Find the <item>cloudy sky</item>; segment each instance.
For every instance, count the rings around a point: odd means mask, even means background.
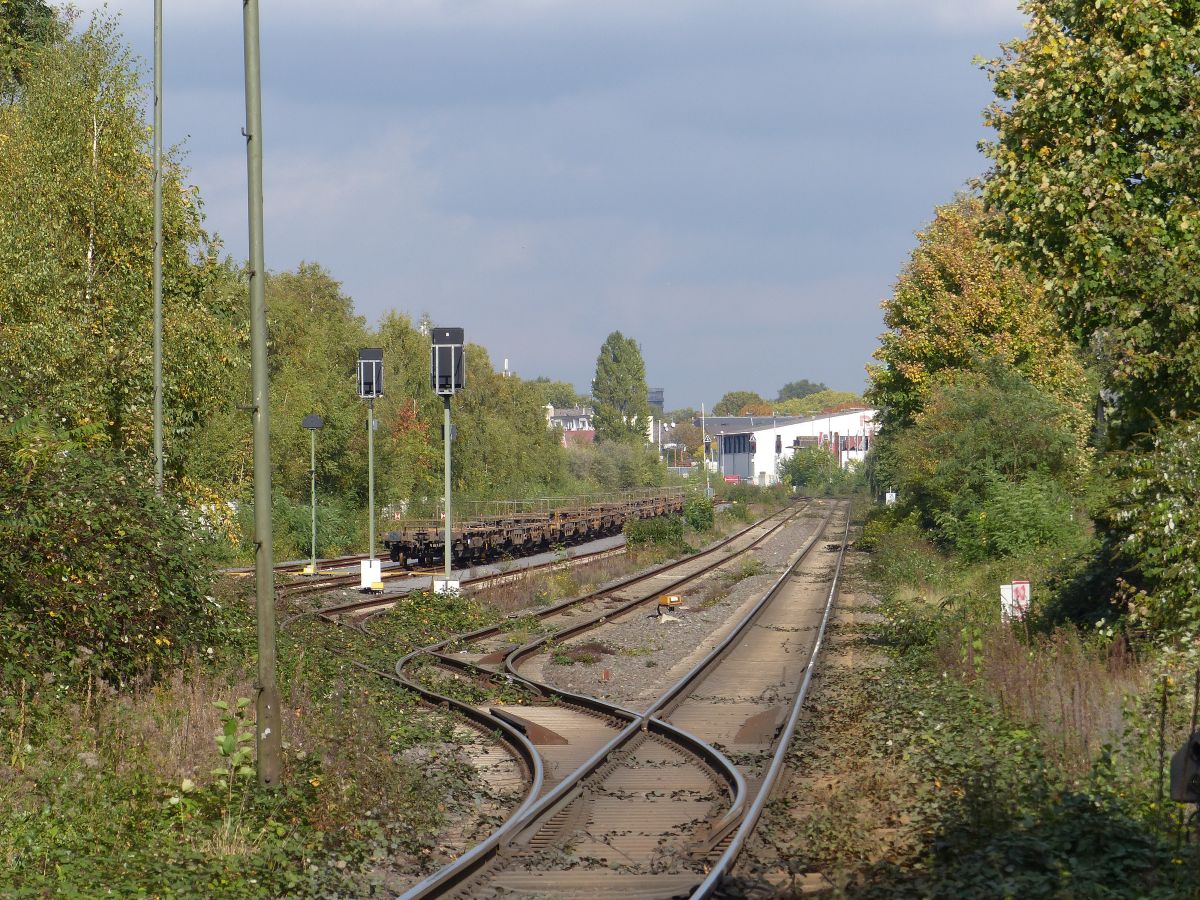
[[[544,375],[588,388],[600,343],[616,328],[641,342],[651,385],[665,388],[668,407],[712,403],[727,389],[749,389],[771,397],[783,383],[802,377],[857,391],[881,325],[879,307],[930,211],[982,171],[980,111],[990,99],[986,78],[971,62],[1022,31],[1014,0],[400,0],[262,0],[266,256],[273,271],[315,260],[331,271],[370,322],[389,309],[430,314],[438,324],[457,325],[524,376]],[[212,229],[238,258],[246,251],[244,108],[240,1],[165,0],[165,139],[183,145]],[[151,60],[151,0],[112,0],[135,53]]]

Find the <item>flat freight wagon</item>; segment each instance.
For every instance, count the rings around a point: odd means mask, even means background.
[[[557,546],[575,544],[621,533],[627,521],[682,514],[684,498],[682,488],[653,492],[631,492],[609,497],[580,500],[562,498],[546,501],[530,501],[523,506],[512,504],[510,509],[490,515],[468,514],[461,522],[451,521],[452,565],[462,567],[539,553]],[[404,563],[407,568],[433,566],[443,563],[445,546],[444,522],[438,520],[411,521],[402,527],[385,533],[381,541],[392,561]]]

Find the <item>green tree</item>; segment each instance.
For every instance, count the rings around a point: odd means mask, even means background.
[[[717,416],[737,416],[743,408],[751,404],[761,404],[765,402],[761,396],[751,391],[732,391],[726,393],[713,407],[711,414]]]
[[[42,0],[3,0],[0,4],[0,100],[14,100],[20,87],[30,51],[62,39],[66,33],[66,24],[57,17],[53,8]]]
[[[883,428],[910,425],[923,406],[940,373],[969,368],[976,359],[995,357],[1083,411],[1080,426],[1085,429],[1092,396],[1082,364],[1041,293],[1015,266],[997,263],[995,249],[984,236],[985,216],[979,199],[966,197],[937,209],[933,222],[918,235],[918,244],[897,281],[891,298],[883,302],[886,331],[874,356],[880,364],[867,367],[871,383],[866,400],[880,408]]]
[[[457,423],[457,437],[452,447],[452,461],[457,489],[479,499],[499,499],[544,496],[562,491],[567,478],[567,454],[556,433],[547,427],[541,392],[536,386],[517,377],[505,377],[494,368],[483,346],[469,345],[468,350],[468,387],[455,397],[453,414]],[[441,453],[440,424],[435,431],[439,457]]]
[[[828,386],[822,383],[817,383],[804,379],[790,382],[781,387],[778,393],[777,402],[783,402],[789,400],[802,398],[823,391],[829,390]]]
[[[1126,438],[1149,431],[1155,421],[1200,410],[1200,330],[1196,329],[1200,273],[1200,172],[1194,153],[1200,141],[1200,81],[1195,74],[1200,54],[1200,5],[1193,0],[1094,0],[1026,0],[1021,6],[1030,19],[1025,36],[1004,46],[1002,55],[985,63],[997,98],[985,115],[996,136],[984,149],[994,165],[984,185],[985,202],[999,214],[990,223],[999,241],[1042,285],[1077,344],[1100,358],[1107,387],[1115,394],[1114,433]]]
[[[309,435],[300,425],[305,415],[316,412],[324,418],[324,427],[318,435],[318,481],[323,490],[348,498],[366,496],[366,409],[356,392],[356,361],[359,348],[376,345],[368,336],[364,320],[354,312],[351,299],[341,291],[341,286],[322,266],[302,261],[294,272],[271,273],[266,280],[271,376],[271,430],[273,466],[277,488],[296,499],[309,497]],[[382,400],[376,403],[381,419],[386,411]]]
[[[775,404],[774,411],[781,415],[804,416],[813,416],[828,411],[851,407],[863,407],[867,405],[862,396],[851,392],[828,389],[805,396]]]
[[[592,391],[596,407],[595,422],[598,440],[631,443],[644,442],[650,415],[645,367],[640,348],[634,338],[627,338],[615,330],[606,339],[598,355]]]
[[[149,148],[137,70],[110,20],[98,16],[78,37],[28,52],[19,102],[0,108],[0,318],[5,333],[0,345],[0,413],[11,420],[40,407],[65,428],[100,424],[113,447],[145,456],[150,452],[152,421],[152,185]],[[199,200],[176,161],[165,160],[164,215],[164,379],[169,472],[179,473],[181,443],[226,400],[227,373],[239,350],[245,306],[228,287],[236,273],[217,259],[218,250],[202,231]]]
[[[1016,370],[993,358],[976,369],[949,370],[933,384],[926,404],[909,428],[887,434],[880,440],[891,443],[891,464],[903,499],[919,513],[924,525],[948,543],[987,551],[986,538],[996,518],[994,512],[1027,503],[1052,507],[1041,519],[1062,511],[1061,520],[1069,519],[1069,503],[1063,513],[1062,497],[1076,487],[1090,466],[1090,455],[1079,443],[1073,408],[1042,390]],[[1024,483],[1032,478],[1039,481],[1017,496],[1007,486]],[[991,522],[986,522],[990,503],[994,508]]]
[[[537,390],[544,405],[550,404],[556,407],[575,407],[581,405],[583,399],[569,382],[551,380],[543,376],[534,379],[529,383]]]

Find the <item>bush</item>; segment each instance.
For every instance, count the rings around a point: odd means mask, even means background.
[[[1120,489],[1107,516],[1113,529],[1125,539],[1120,544],[1144,587],[1131,601],[1131,614],[1158,632],[1180,635],[1200,631],[1200,506],[1196,499],[1200,494],[1200,422],[1192,420],[1161,428],[1155,435],[1149,452],[1131,454],[1114,466],[1113,473],[1120,479]]]
[[[682,550],[688,548],[684,538],[684,519],[676,516],[664,516],[655,518],[629,521],[624,527],[627,543],[634,547],[648,545],[675,550]]]
[[[968,561],[1012,557],[1050,546],[1065,547],[1079,544],[1083,537],[1083,528],[1076,520],[1071,500],[1059,484],[1051,479],[1036,475],[1016,482],[997,477],[992,480],[981,503],[968,503],[962,512],[937,513],[938,532]]]
[[[691,529],[698,532],[710,531],[714,526],[714,509],[712,501],[707,497],[697,494],[690,494],[685,501],[683,511],[684,520]]]
[[[0,623],[6,637],[0,647],[3,679],[50,678],[62,684],[78,683],[91,674],[116,682],[178,663],[190,648],[219,644],[224,614],[207,592],[204,534],[191,525],[182,507],[155,494],[149,473],[114,451],[90,448],[25,419],[0,437],[0,468],[10,475],[0,483]]]
[[[345,553],[365,551],[368,540],[368,514],[365,507],[340,499],[319,496],[317,502],[317,553],[323,558]],[[272,502],[273,554],[276,560],[307,558],[311,553],[311,507],[309,502],[299,502],[277,495]],[[252,501],[240,505],[239,516],[243,537],[242,546],[253,552],[254,511]],[[386,528],[377,523],[377,540]]]
[[[841,481],[842,471],[837,460],[829,450],[816,447],[804,447],[798,449],[790,456],[780,461],[779,468],[780,478],[789,483],[797,490],[802,490],[812,493],[825,493],[830,490],[834,481]]]
[[[994,361],[983,363],[980,371],[965,371],[932,388],[924,410],[919,414],[914,425],[889,438],[894,441],[892,465],[902,497],[919,511],[926,528],[940,528],[939,520],[949,514],[958,520],[981,511],[985,502],[996,492],[997,478],[1018,484],[1035,474],[1074,486],[1088,467],[1088,458],[1076,429],[1077,411],[1038,389],[1022,376]]]

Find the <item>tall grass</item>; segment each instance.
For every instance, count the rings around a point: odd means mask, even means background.
[[[1076,626],[1059,627],[1047,635],[1029,635],[1019,626],[998,623],[984,630],[980,643],[983,649],[967,663],[959,644],[947,641],[938,651],[943,665],[957,669],[966,679],[976,679],[979,686],[1015,720],[1029,724],[1039,731],[1047,757],[1073,777],[1082,778],[1090,772],[1093,761],[1104,745],[1118,742],[1125,726],[1125,706],[1146,685],[1147,675],[1135,662],[1123,637],[1087,641]]]

